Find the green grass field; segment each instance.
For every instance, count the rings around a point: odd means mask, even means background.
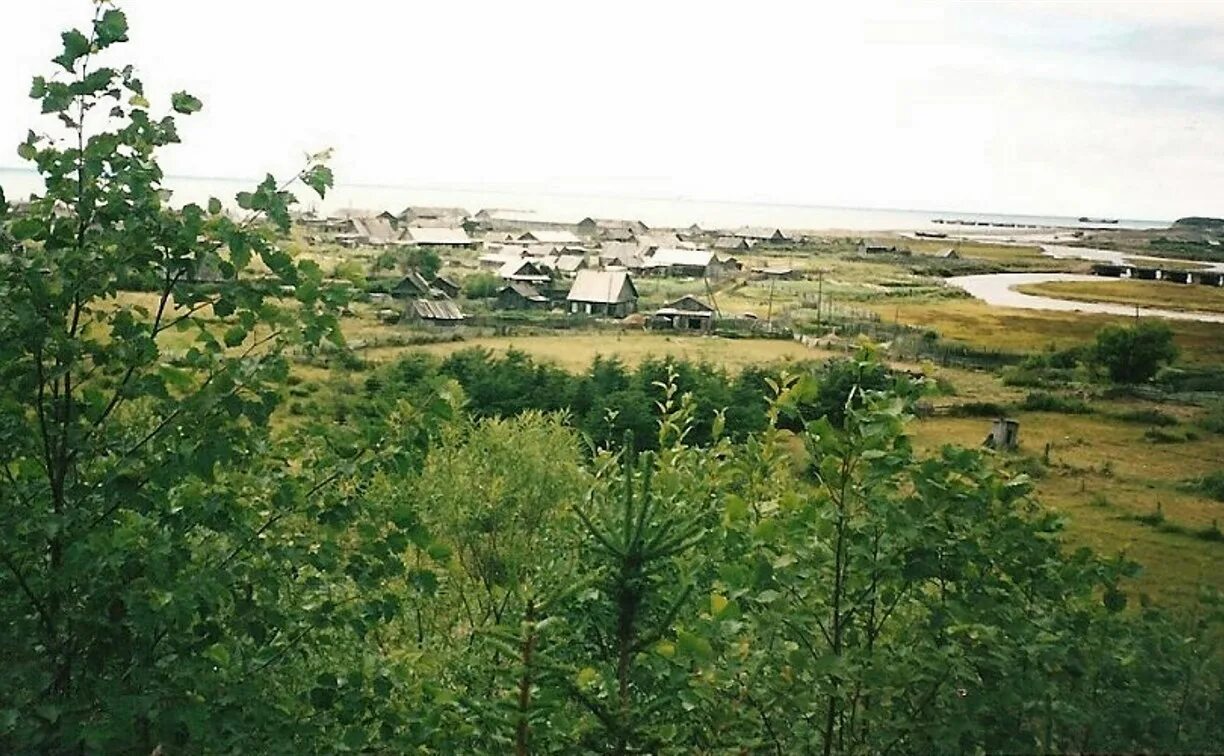
[[[1213,312],[1224,312],[1224,288],[1194,284],[1186,284],[1158,281],[1128,280],[1104,280],[1102,281],[1062,281],[1023,285],[1016,288],[1024,293],[1088,302],[1107,302],[1168,309]]]

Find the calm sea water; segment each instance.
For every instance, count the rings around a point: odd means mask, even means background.
[[[586,216],[637,219],[653,227],[687,227],[695,222],[704,228],[733,228],[741,226],[766,226],[790,229],[841,229],[853,231],[959,231],[961,227],[935,223],[935,219],[1067,227],[1092,227],[1072,217],[987,214],[950,211],[935,211],[717,202],[678,198],[637,198],[523,191],[490,191],[478,188],[441,188],[353,185],[338,184],[324,201],[306,199],[310,190],[299,189],[296,194],[305,200],[303,206],[325,213],[346,207],[397,213],[408,205],[460,206],[472,213],[488,208],[528,211],[547,221],[576,222]],[[254,181],[207,178],[167,177],[167,185],[174,193],[174,204],[205,203],[213,195],[231,204],[234,193],[252,188]],[[19,200],[42,188],[37,176],[27,171],[0,168],[0,184],[11,201]],[[1117,228],[1159,228],[1169,225],[1168,221],[1120,219]]]

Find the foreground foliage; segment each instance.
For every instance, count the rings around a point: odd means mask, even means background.
[[[1064,549],[1058,519],[1031,500],[1029,480],[1000,473],[991,453],[951,448],[918,458],[904,431],[915,387],[866,357],[796,374],[753,370],[733,384],[691,366],[652,362],[634,374],[604,361],[575,383],[517,356],[457,355],[441,366],[416,357],[393,365],[358,395],[277,435],[269,425],[288,387],[287,349],[308,352],[334,334],[343,295],[278,249],[293,198],[272,179],[236,199],[249,218],[234,222],[215,204],[168,209],[153,152],[176,139],[173,116],[155,120],[131,70],[96,67],[95,57],[126,38],[126,17],[103,4],[88,32],[67,32],[58,62],[73,82],[38,80],[32,94],[69,129],[67,142],[32,134],[19,151],[43,172],[47,191],[19,213],[4,212],[0,269],[0,583],[0,751],[330,753],[347,750],[504,753],[717,751],[854,753],[1210,750],[1224,740],[1217,596],[1186,617],[1128,605],[1125,580],[1137,566]],[[155,312],[124,304],[123,288],[160,282]],[[321,193],[331,174],[313,162],[299,177]],[[184,115],[202,104],[179,92],[170,107]]]

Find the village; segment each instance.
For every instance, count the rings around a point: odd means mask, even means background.
[[[730,280],[794,280],[805,275],[790,264],[745,265],[750,252],[782,254],[803,244],[806,237],[777,228],[744,227],[732,230],[706,230],[695,225],[684,229],[650,229],[643,221],[588,218],[572,223],[550,221],[528,212],[486,209],[473,214],[462,208],[413,206],[396,213],[347,210],[325,218],[299,217],[308,245],[386,251],[428,248],[444,263],[436,272],[405,265],[399,280],[387,292],[370,295],[384,321],[400,320],[435,326],[454,326],[466,321],[473,307],[490,311],[522,311],[618,319],[639,314],[650,327],[710,333],[719,322],[729,328],[752,329],[761,324],[769,328],[768,313],[721,311],[716,292]],[[679,296],[648,312],[641,311],[639,285],[643,280],[663,278],[701,282],[696,291]],[[474,288],[463,284],[471,276],[495,285],[479,288],[484,297],[470,295]]]

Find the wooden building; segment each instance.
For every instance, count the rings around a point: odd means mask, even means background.
[[[548,299],[529,283],[518,281],[510,281],[498,291],[494,305],[495,309],[506,310],[545,309],[548,305]]]
[[[714,308],[689,294],[672,302],[666,303],[663,307],[656,311],[651,322],[651,327],[703,332],[709,332],[713,330],[715,315]]]
[[[616,317],[623,317],[636,311],[637,307],[638,293],[627,271],[601,271],[583,270],[578,273],[566,297],[568,313]]]

